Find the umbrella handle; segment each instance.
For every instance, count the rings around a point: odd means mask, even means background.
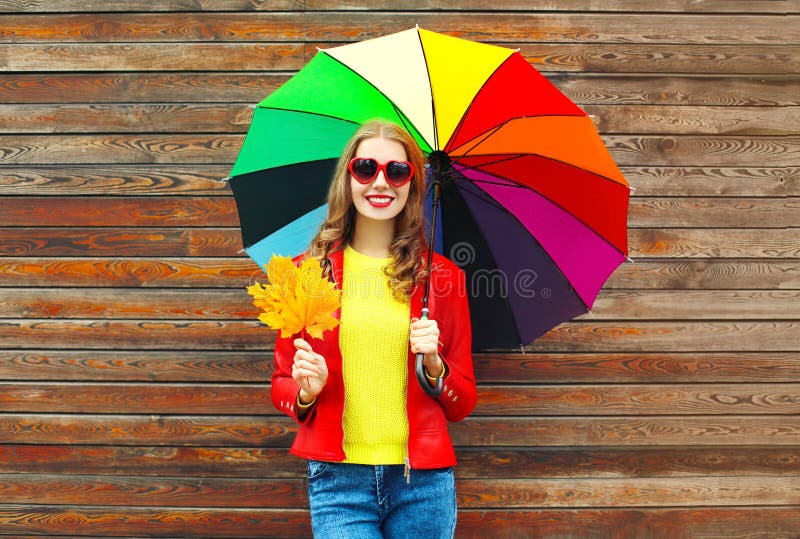
[[[432,387],[428,381],[424,371],[423,361],[424,355],[423,353],[417,353],[415,368],[418,381],[425,393],[434,398],[438,397],[441,393],[443,389],[443,378],[441,377],[437,378],[435,387]],[[423,308],[420,319],[427,320],[428,318],[428,308]]]

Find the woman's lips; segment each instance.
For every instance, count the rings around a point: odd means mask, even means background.
[[[365,197],[369,204],[374,207],[379,208],[387,207],[391,204],[394,199],[394,197],[380,195],[373,195]]]

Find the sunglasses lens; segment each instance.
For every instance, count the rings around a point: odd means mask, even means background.
[[[361,182],[368,182],[377,174],[378,164],[374,159],[354,159],[351,165],[351,172],[356,179]]]
[[[388,180],[393,183],[402,183],[411,177],[411,168],[408,162],[391,161],[386,166],[386,175]]]

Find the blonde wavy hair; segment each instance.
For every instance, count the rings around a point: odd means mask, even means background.
[[[414,172],[405,206],[395,219],[394,236],[390,246],[391,261],[385,269],[394,295],[399,301],[407,301],[415,284],[423,282],[427,275],[426,267],[423,258],[426,247],[425,221],[423,205],[425,197],[425,156],[415,140],[405,129],[393,123],[374,119],[362,125],[346,145],[336,167],[327,197],[328,209],[326,220],[312,241],[306,254],[317,258],[324,264],[329,254],[334,248],[341,249],[352,240],[355,225],[356,211],[353,201],[348,166],[362,140],[380,138],[397,142],[404,147],[408,161],[413,164]],[[326,267],[326,274],[330,277],[330,268]]]

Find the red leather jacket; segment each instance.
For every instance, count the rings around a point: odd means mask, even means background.
[[[477,399],[471,352],[471,331],[465,275],[463,271],[448,259],[434,252],[432,276],[428,304],[431,319],[436,320],[440,331],[439,352],[447,367],[443,391],[436,400],[425,393],[417,381],[415,371],[415,355],[409,349],[408,362],[407,414],[409,423],[408,462],[411,468],[435,468],[451,466],[457,462],[447,427],[447,421],[460,421],[472,411]],[[326,331],[322,339],[307,339],[313,349],[326,359],[329,374],[326,384],[313,406],[301,420],[297,418],[296,403],[299,387],[291,375],[295,348],[292,341],[297,337],[285,338],[277,337],[275,345],[275,368],[272,378],[272,399],[275,407],[300,425],[290,452],[300,457],[326,461],[344,461],[345,455],[342,447],[343,431],[344,389],[341,352],[339,346],[339,325],[332,330]],[[329,258],[337,287],[341,288],[343,267],[343,250],[331,252]],[[420,317],[424,287],[416,286],[412,291],[410,308],[411,316]],[[339,319],[340,309],[334,314]]]

